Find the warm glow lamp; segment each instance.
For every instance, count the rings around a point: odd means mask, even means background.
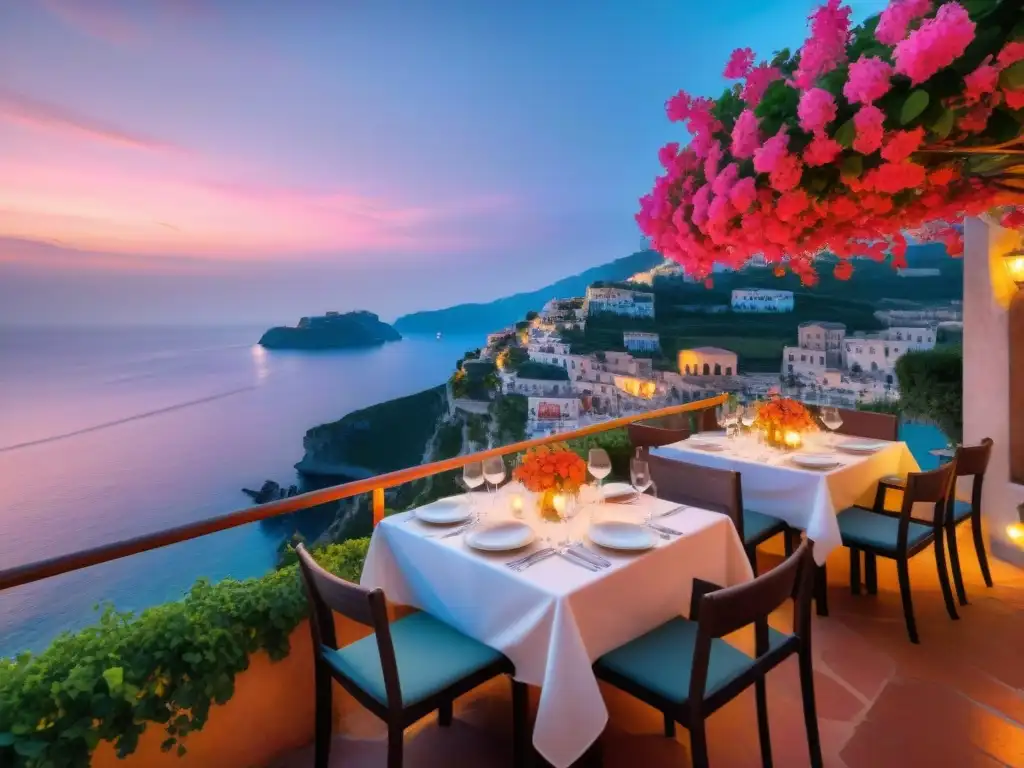
[[[1006,532],[1009,540],[1016,546],[1024,550],[1024,503],[1018,507],[1018,512],[1021,522],[1015,523],[1007,526]]]
[[[1024,249],[1019,249],[1007,253],[1003,258],[1009,275],[1018,287],[1024,286]]]

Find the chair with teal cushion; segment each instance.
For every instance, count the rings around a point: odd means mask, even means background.
[[[815,707],[810,640],[810,601],[814,567],[810,542],[805,541],[781,565],[748,583],[726,589],[695,579],[689,619],[677,617],[599,658],[594,667],[597,677],[621,689],[663,712],[666,736],[674,736],[676,722],[690,731],[692,765],[696,768],[708,767],[705,719],[754,684],[762,762],[766,767],[772,764],[767,705],[766,674],[791,655],[798,655],[810,764],[816,768],[823,766]],[[783,633],[767,627],[768,614],[792,598],[794,604],[792,633]],[[753,624],[756,656],[751,657],[723,640],[724,636]]]
[[[729,470],[711,468],[657,456],[649,456],[647,460],[654,486],[658,489],[658,497],[680,504],[687,504],[727,514],[733,521],[755,573],[757,573],[756,548],[762,543],[779,534],[785,534],[785,549],[787,556],[793,553],[793,543],[788,525],[778,518],[743,507],[740,473]]]
[[[461,633],[427,613],[416,613],[389,624],[385,597],[381,589],[372,590],[344,581],[320,567],[302,545],[296,548],[311,610],[311,628],[314,648],[316,696],[315,768],[328,767],[332,733],[332,680],[336,680],[345,690],[388,725],[388,768],[398,768],[402,765],[404,729],[432,712],[438,711],[441,726],[451,725],[453,699],[502,674],[514,675],[514,666],[503,654]],[[526,686],[513,680],[514,764],[522,766],[526,757]],[[372,634],[339,649],[334,628],[334,611],[374,630]]]
[[[880,483],[873,510],[855,506],[839,512],[838,521],[843,545],[850,548],[850,567],[851,592],[860,594],[860,553],[865,556],[868,593],[877,593],[877,578],[874,558],[883,557],[896,561],[906,626],[911,642],[919,643],[913,608],[909,577],[909,559],[930,546],[934,548],[937,571],[947,610],[952,619],[958,619],[946,564],[944,542],[947,514],[947,501],[952,493],[955,466],[951,463],[930,472],[910,473],[899,486],[903,493],[900,514],[896,516],[885,511],[884,503],[887,484]],[[927,523],[912,520],[915,503],[932,505],[932,521]]]

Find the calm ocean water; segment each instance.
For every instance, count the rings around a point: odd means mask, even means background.
[[[26,563],[228,512],[251,504],[240,488],[257,487],[268,477],[286,485],[298,481],[292,466],[301,456],[304,430],[365,406],[443,383],[465,350],[481,345],[483,337],[413,337],[375,349],[316,353],[267,351],[255,345],[262,328],[198,329],[0,330],[0,568]],[[44,647],[59,631],[84,626],[95,617],[94,604],[110,600],[120,609],[135,609],[177,598],[200,576],[245,578],[261,574],[273,565],[278,541],[257,525],[252,525],[0,593],[0,655]]]
[[[239,490],[272,478],[285,485],[297,481],[292,465],[301,457],[304,430],[359,408],[443,383],[464,351],[482,344],[481,337],[412,337],[377,349],[324,353],[271,352],[254,345],[261,328],[236,329],[0,330],[0,568],[30,562],[228,512],[251,503]],[[0,593],[0,655],[44,647],[61,630],[82,627],[95,618],[94,605],[106,601],[132,611],[179,597],[199,578],[251,577],[262,574],[274,564],[278,540],[255,524]],[[909,424],[903,431],[923,466],[935,466],[927,451],[945,443],[934,428]]]

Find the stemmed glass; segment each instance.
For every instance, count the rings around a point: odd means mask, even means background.
[[[838,408],[831,406],[826,406],[821,409],[820,416],[823,425],[831,432],[829,443],[834,446],[835,444],[835,430],[839,428],[843,424],[843,420]]]
[[[485,481],[483,466],[481,462],[473,462],[463,466],[463,483],[472,491],[481,486]],[[471,505],[474,510],[474,515],[478,523],[480,518],[475,502],[471,501]]]
[[[638,456],[630,461],[630,475],[631,485],[637,493],[638,497],[643,495],[653,484],[647,460],[643,456]],[[649,510],[646,517],[650,520],[651,514],[651,510]]]
[[[482,464],[483,475],[491,495],[490,502],[493,509],[495,499],[493,495],[497,488],[506,478],[506,468],[504,460],[501,456],[496,456],[485,459]]]
[[[609,455],[604,449],[598,448],[591,448],[588,453],[588,470],[593,477],[597,480],[598,488],[600,492],[603,479],[611,473],[612,467]]]
[[[727,438],[734,435],[736,430],[732,429],[737,426],[739,421],[739,414],[736,406],[727,402],[719,406],[716,410],[716,418],[719,426],[725,430]]]

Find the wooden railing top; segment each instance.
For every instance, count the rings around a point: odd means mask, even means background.
[[[270,502],[187,524],[17,566],[0,571],[0,591],[70,572],[248,524],[371,492],[381,499],[384,490],[492,457],[516,453],[541,445],[555,443],[599,433],[635,422],[712,408],[724,402],[727,396],[723,394],[711,398],[610,420],[571,431],[524,441],[341,484]]]

